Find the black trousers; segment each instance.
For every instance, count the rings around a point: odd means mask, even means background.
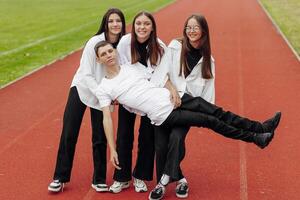
[[[206,101],[200,97],[192,97],[188,94],[184,94],[182,98],[182,104],[179,108],[172,111],[172,112],[165,121],[162,125],[167,127],[184,126],[190,126],[205,127],[211,129],[220,134],[226,137],[234,139],[242,140],[248,142],[253,142],[253,136],[257,133],[261,133],[265,132],[265,128],[262,123],[245,118],[228,111],[224,111],[222,108],[210,103]]]
[[[65,109],[64,113],[63,122],[63,126],[60,141],[57,157],[56,166],[53,179],[58,179],[62,182],[69,182],[70,180],[71,173],[76,145],[83,116],[87,106],[81,102],[76,87],[72,87],[70,90],[69,95]],[[92,133],[92,142],[93,156],[94,170],[92,183],[97,184],[106,182],[106,167],[107,143],[103,127],[103,114],[101,111],[91,108],[90,111],[91,115]]]
[[[156,164],[156,174],[157,182],[159,182],[161,178],[162,174],[166,174],[170,176],[171,181],[177,181],[183,178],[184,176],[180,167],[180,162],[184,159],[185,155],[185,139],[190,127],[178,126],[171,128],[166,127],[162,126],[155,126],[155,142]]]
[[[155,152],[154,149],[154,127],[146,116],[142,116],[139,129],[137,158],[135,167],[132,173],[132,155],[134,136],[134,127],[136,115],[128,111],[121,105],[119,105],[118,122],[117,136],[116,147],[118,155],[119,163],[121,170],[115,169],[113,179],[117,181],[123,182],[131,180],[132,176],[139,179],[149,181],[153,179],[154,157]]]

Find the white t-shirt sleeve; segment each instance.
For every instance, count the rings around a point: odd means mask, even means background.
[[[110,106],[112,101],[112,99],[109,93],[103,86],[103,85],[100,84],[96,91],[96,95],[98,99],[100,104],[100,108],[107,107],[105,106]]]

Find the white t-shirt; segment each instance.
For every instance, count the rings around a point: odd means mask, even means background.
[[[74,77],[72,82],[71,87],[76,86],[81,102],[90,107],[96,109],[100,110],[100,105],[98,100],[95,95],[95,90],[98,86],[104,76],[104,67],[96,61],[96,55],[94,49],[95,45],[99,42],[105,40],[105,36],[103,32],[102,34],[94,36],[87,42],[84,48],[81,58],[79,67]]]
[[[174,107],[170,100],[170,95],[169,91],[165,88],[160,88],[156,86],[152,83],[148,81],[144,73],[141,73],[141,70],[138,70],[137,65],[132,65],[126,64],[122,65],[120,71],[118,75],[111,79],[103,78],[98,88],[97,87],[96,95],[99,100],[101,109],[102,108],[110,105],[113,100],[118,100],[119,103],[126,106],[131,112],[142,115],[147,115],[150,120],[152,124],[161,125],[166,119],[172,111]]]

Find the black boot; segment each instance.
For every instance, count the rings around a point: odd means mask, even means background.
[[[253,143],[254,143],[259,147],[262,149],[268,146],[272,139],[273,139],[274,133],[275,132],[269,132],[265,133],[261,133],[261,134],[254,133],[253,138]]]
[[[266,132],[270,132],[274,133],[275,129],[277,128],[281,118],[281,112],[276,112],[274,116],[271,118],[263,122],[264,127],[265,125]]]

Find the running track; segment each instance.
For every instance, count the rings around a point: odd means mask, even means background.
[[[180,0],[155,14],[158,25],[159,36],[167,43],[181,34],[183,22],[188,15],[195,12],[201,12],[207,17],[211,32],[213,54],[216,60],[216,84],[217,104],[236,112],[259,120],[263,120],[273,115],[274,111],[279,110],[283,111],[283,117],[274,140],[267,149],[261,150],[253,145],[226,139],[208,130],[193,128],[187,139],[187,154],[183,164],[184,171],[190,184],[190,194],[189,199],[219,200],[250,200],[285,199],[289,200],[300,199],[300,160],[299,156],[300,148],[300,116],[299,112],[300,92],[300,64],[260,7],[257,1],[253,0]],[[71,79],[78,65],[81,52],[77,52],[62,60],[58,61],[19,81],[5,88],[0,90],[0,137],[0,200],[7,200],[50,199],[61,200],[70,199],[74,200],[119,199],[146,199],[149,193],[137,194],[131,188],[117,195],[95,193],[90,186],[92,170],[90,125],[88,112],[85,116],[77,146],[71,182],[67,186],[64,192],[56,195],[47,193],[47,186],[52,177],[62,122],[62,115]],[[166,199],[176,199],[174,192],[174,185],[170,185],[167,190]],[[107,183],[112,184],[112,166],[108,165]],[[150,188],[154,187],[154,182],[150,182]]]

